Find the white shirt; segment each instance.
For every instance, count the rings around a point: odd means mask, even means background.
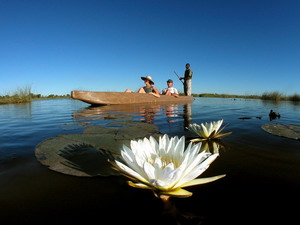
[[[176,88],[172,87],[168,88],[163,89],[162,94],[166,93],[167,91],[168,90],[169,90],[171,94],[178,94],[178,90]]]

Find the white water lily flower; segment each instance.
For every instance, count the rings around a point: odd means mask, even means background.
[[[205,151],[200,151],[201,143],[197,144],[190,143],[185,150],[185,138],[184,136],[179,139],[177,136],[170,138],[166,135],[163,136],[159,138],[158,143],[152,136],[148,139],[146,138],[135,141],[133,139],[130,144],[130,148],[124,145],[121,151],[122,160],[115,160],[115,169],[119,170],[124,175],[130,178],[133,181],[128,181],[128,184],[133,187],[152,190],[156,196],[166,200],[169,196],[182,197],[188,197],[192,195],[192,193],[183,189],[184,187],[202,184],[214,181],[225,176],[225,175],[216,176],[208,178],[201,178],[195,179],[205,171],[218,155]]]
[[[200,138],[190,140],[193,142],[201,141],[205,140],[216,139],[226,136],[232,133],[232,132],[225,133],[221,133],[224,128],[224,126],[221,130],[220,128],[223,122],[223,120],[220,120],[207,123],[209,122],[202,123],[199,125],[195,123],[189,125],[187,128],[191,131],[198,135]]]

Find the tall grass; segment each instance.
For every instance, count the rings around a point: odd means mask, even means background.
[[[300,96],[299,94],[295,94],[290,96],[287,96],[277,91],[273,91],[275,92],[265,92],[262,96],[261,98],[264,100],[269,100],[278,101],[282,100],[291,101],[300,101]]]
[[[258,95],[242,95],[228,94],[224,94],[208,93],[203,93],[201,94],[193,94],[193,96],[198,97],[210,97],[227,98],[244,98],[259,99],[262,97]]]
[[[23,103],[30,102],[31,100],[31,86],[28,85],[21,88],[20,87],[18,88],[10,94],[5,94],[7,95],[0,96],[0,104],[8,104],[19,103]]]
[[[277,91],[273,91],[275,92],[264,92],[261,97],[261,99],[266,100],[273,100],[275,101],[286,100],[286,97],[281,93]]]
[[[209,93],[197,94],[193,94],[193,96],[198,97],[210,97],[229,98],[238,98],[257,99],[267,100],[278,101],[282,101],[280,100],[287,101],[292,101],[299,102],[300,100],[300,96],[299,94],[295,94],[290,96],[285,95],[278,91],[274,91],[272,92],[265,92],[261,95],[240,95],[222,94],[213,94]]]
[[[295,94],[289,97],[290,102],[291,101],[300,101],[300,95],[299,94]]]

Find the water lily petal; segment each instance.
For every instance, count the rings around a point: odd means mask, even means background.
[[[198,124],[194,123],[192,124],[190,124],[188,128],[190,130],[197,134],[199,136],[201,136],[201,131],[200,133],[201,129],[201,128]]]
[[[154,189],[154,188],[145,184],[141,183],[134,183],[131,181],[127,181],[128,185],[132,187],[144,189]]]
[[[121,151],[121,154],[128,167],[132,169],[139,174],[143,176],[145,176],[144,171],[143,173],[143,168],[140,166],[139,165],[137,161],[135,156],[129,148],[123,146],[123,151]],[[128,149],[130,150],[127,150]]]
[[[173,163],[171,163],[166,166],[166,167],[162,169],[161,174],[160,172],[159,176],[161,180],[165,180],[167,185],[170,186],[170,184],[174,182],[174,181],[178,179],[180,171],[177,167],[175,170]]]
[[[215,131],[216,129],[217,133],[220,128],[223,122],[223,119],[218,121],[217,122],[215,126]]]
[[[187,147],[184,153],[185,154],[187,155],[188,153],[190,158],[194,158],[196,154],[197,155],[198,154],[200,149],[201,149],[202,143],[192,144],[194,143],[190,142]],[[186,157],[185,155],[184,157]]]
[[[229,132],[225,133],[220,133],[216,135],[215,136],[216,139],[219,138],[232,134],[232,132]]]
[[[177,137],[177,140],[175,140],[176,145],[175,143],[174,153],[176,154],[176,156],[182,157],[183,153],[184,153],[185,143],[185,138],[183,135],[179,140]]]
[[[126,146],[124,145],[121,152],[121,155],[124,161],[128,164],[136,163],[135,156],[132,152],[131,149],[130,149]]]
[[[203,178],[195,179],[185,183],[186,184],[184,184],[179,187],[186,187],[190,186],[199,185],[215,181],[216,180],[220,179],[226,176],[225,173],[224,175],[220,175],[206,178]]]
[[[144,149],[145,153],[146,151],[147,157],[151,157],[152,154],[156,154],[157,153],[156,151],[156,147],[155,140],[152,136],[152,140],[151,138],[147,139],[146,136],[143,140]]]
[[[200,155],[198,152],[201,145],[201,143],[196,145],[192,146],[192,143],[189,143],[189,145],[186,151],[185,152],[184,159],[179,167],[180,168],[184,171],[182,175],[182,177],[183,177],[193,169],[196,165],[200,163],[200,161],[207,157],[205,152],[201,152]],[[208,154],[210,154],[209,152]]]
[[[179,187],[188,182],[194,179],[202,174],[209,166],[212,161],[214,161],[218,154],[214,154],[209,156],[203,161],[203,157],[204,156],[199,154],[189,167],[187,167],[185,171],[184,170],[183,175],[179,182],[174,186],[174,188]],[[206,153],[204,154],[208,154],[210,153]],[[205,155],[204,157],[206,157]]]
[[[206,141],[208,139],[204,138],[194,138],[196,139],[191,139],[190,142],[195,143],[203,141]]]
[[[149,183],[143,176],[138,173],[122,163],[118,161],[115,161],[117,165],[121,170],[121,172],[123,172],[131,177],[137,180],[139,180],[143,182],[144,183]]]
[[[201,136],[201,137],[205,137],[205,138],[209,136],[209,135],[208,131],[206,127],[202,122],[200,125],[202,129]]]
[[[161,158],[160,157],[156,157],[154,163],[154,165],[155,171],[160,169],[161,168],[163,164]]]
[[[215,138],[216,131],[214,129],[210,134],[208,138],[207,136],[207,139],[211,139]]]
[[[166,143],[166,147],[165,152],[169,154],[169,153],[171,154],[173,153],[169,152],[174,150],[175,142],[179,141],[178,140],[178,138],[176,135],[175,137],[171,137],[167,138],[168,141]]]
[[[192,196],[192,192],[190,192],[186,190],[179,188],[171,191],[165,192],[160,193],[163,195],[166,195],[175,197],[179,197],[184,198]]]
[[[206,121],[205,126],[206,127],[208,132],[208,135],[209,137],[214,130],[214,123],[212,122],[207,123]]]
[[[219,155],[218,153],[214,153],[216,154],[212,154],[210,155],[193,168],[195,170],[200,172],[201,170],[201,173],[199,175],[207,169],[208,167]]]
[[[160,135],[158,145],[158,149],[156,149],[157,153],[157,155],[161,154],[165,154],[163,153],[165,150],[166,143],[166,139],[165,135],[161,136]]]
[[[144,162],[143,168],[146,175],[148,179],[148,180],[155,179],[155,170],[153,166],[149,163],[148,162]]]

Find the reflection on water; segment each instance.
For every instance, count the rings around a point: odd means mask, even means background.
[[[166,115],[168,118],[168,123],[170,123],[174,122],[174,118],[173,120],[174,117],[178,117],[178,105],[176,104],[168,104],[170,105],[165,105],[165,111]]]
[[[149,192],[141,190],[132,190],[121,177],[113,178],[82,179],[53,172],[38,163],[35,158],[34,151],[36,146],[46,139],[63,134],[75,134],[82,133],[83,129],[91,125],[105,125],[113,121],[131,120],[152,123],[160,127],[160,132],[174,135],[190,137],[191,133],[185,129],[189,124],[207,122],[223,119],[226,126],[224,132],[232,131],[231,135],[224,137],[220,143],[203,143],[202,147],[212,151],[219,145],[220,156],[203,175],[203,177],[226,173],[226,177],[214,183],[189,188],[195,195],[186,199],[171,199],[175,205],[172,211],[199,216],[198,224],[238,224],[264,222],[268,224],[279,221],[283,224],[290,224],[290,219],[296,221],[298,213],[294,205],[298,200],[300,185],[300,141],[272,135],[262,130],[261,125],[268,123],[274,123],[300,125],[300,106],[289,102],[274,103],[269,101],[236,99],[198,98],[191,104],[103,106],[99,107],[90,107],[84,103],[68,99],[35,101],[30,104],[10,105],[0,105],[0,224],[24,224],[57,223],[57,218],[66,224],[82,219],[87,223],[99,220],[124,223],[131,223],[133,213],[147,219],[150,224],[155,224],[165,218],[163,207]],[[269,121],[269,113],[271,109],[281,114],[280,119]],[[164,224],[176,224],[166,219]]]
[[[73,117],[77,120],[103,120],[134,119],[139,116],[139,120],[148,123],[152,123],[160,117],[161,119],[165,115],[166,120],[169,124],[175,122],[175,119],[181,115],[185,122],[185,126],[189,124],[191,120],[191,104],[180,105],[172,103],[173,104],[147,104],[139,105],[141,104],[123,105],[116,105],[94,106],[90,106],[79,110],[73,113]],[[179,106],[184,107],[183,112],[184,113],[180,113]]]
[[[192,111],[191,104],[188,104],[184,105],[184,111],[183,109],[184,115],[183,113],[184,117],[184,129],[187,129],[192,122]]]
[[[205,141],[201,142],[201,151],[207,151],[212,153],[213,154],[220,154],[219,150],[221,149],[225,150],[225,145],[219,140],[211,140],[209,141]]]

